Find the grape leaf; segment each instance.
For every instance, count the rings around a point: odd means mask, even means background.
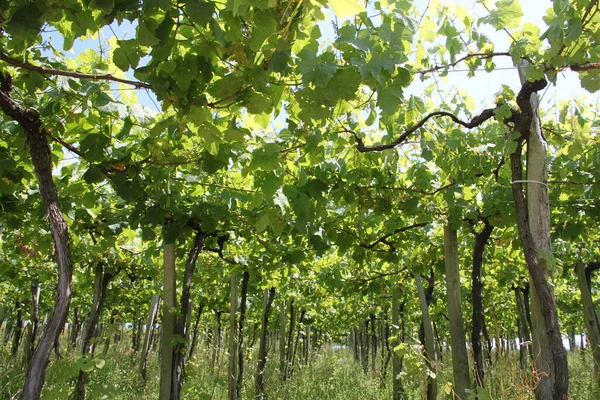
[[[332,9],[339,18],[351,17],[359,13],[366,11],[365,7],[357,0],[329,0]]]

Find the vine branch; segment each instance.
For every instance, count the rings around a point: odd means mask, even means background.
[[[483,110],[480,114],[475,116],[469,121],[464,121],[460,119],[455,115],[449,112],[443,111],[437,111],[428,114],[416,124],[399,135],[396,140],[388,144],[384,144],[371,146],[365,146],[363,139],[359,137],[355,131],[349,129],[345,129],[341,132],[349,133],[353,135],[357,144],[356,147],[359,152],[378,152],[396,147],[403,143],[408,137],[423,127],[428,120],[439,117],[445,117],[449,118],[454,122],[468,129],[472,129],[481,125],[494,116],[494,112],[498,107]]]
[[[493,53],[470,53],[453,62],[449,64],[440,65],[436,65],[428,69],[420,70],[416,71],[417,74],[423,75],[435,72],[449,68],[454,67],[463,62],[471,58],[477,58],[481,60],[485,60],[496,57],[501,56],[510,56],[510,52],[495,52]]]
[[[139,88],[152,89],[150,84],[143,82],[119,78],[111,74],[90,74],[74,71],[68,71],[34,65],[28,62],[21,61],[11,57],[0,51],[0,60],[16,67],[40,73],[46,75],[56,75],[82,79],[111,81],[131,85],[139,89]]]
[[[385,235],[371,243],[370,244],[366,243],[360,243],[360,247],[367,249],[373,249],[377,244],[382,243],[386,244],[392,248],[394,246],[386,240],[396,234],[413,229],[426,226],[430,224],[430,222],[421,222],[423,223],[418,223],[400,228],[395,229],[394,231]]]

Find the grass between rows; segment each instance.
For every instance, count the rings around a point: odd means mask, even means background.
[[[316,399],[347,400],[392,399],[392,376],[390,363],[385,381],[382,372],[382,360],[378,360],[378,367],[375,371],[365,374],[361,366],[354,362],[351,351],[324,346],[320,351],[312,354],[309,365],[297,365],[290,380],[282,381],[279,374],[277,353],[272,348],[265,375],[266,391],[270,399]],[[138,373],[138,355],[129,349],[127,340],[123,340],[116,346],[112,346],[106,354],[96,352],[96,357],[105,361],[104,367],[93,369],[89,376],[87,391],[89,399],[112,399],[116,400],[153,399],[157,397],[159,368],[157,353],[151,354],[147,381],[141,382]],[[487,368],[487,387],[485,392],[480,394],[478,399],[532,399],[537,377],[534,372],[520,370],[517,352],[511,352],[493,358],[493,364]],[[192,400],[227,400],[227,354],[223,352],[215,368],[211,364],[211,352],[207,349],[200,348],[194,358],[188,362],[186,379],[182,391],[182,398]],[[42,400],[69,399],[78,371],[78,354],[63,352],[63,358],[53,360],[47,372]],[[594,400],[600,398],[600,391],[593,381],[593,362],[590,354],[586,351],[569,352],[570,384],[570,395],[573,400]],[[7,346],[0,348],[0,400],[17,399],[25,375],[21,357],[13,359]],[[424,399],[426,379],[425,366],[422,357],[415,351],[405,354],[404,369],[400,377],[408,399]],[[445,353],[438,374],[438,399],[451,398],[452,388],[451,356]],[[254,395],[254,377],[256,366],[256,359],[253,352],[249,352],[245,365],[243,388],[243,399],[252,399]]]

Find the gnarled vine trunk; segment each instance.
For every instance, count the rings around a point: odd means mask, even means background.
[[[391,343],[392,360],[393,400],[399,400],[404,399],[406,395],[400,378],[400,374],[402,369],[402,359],[393,349],[399,345],[403,339],[403,332],[399,329],[400,325],[400,316],[399,291],[398,287],[395,285],[392,289],[392,324],[393,328],[392,335],[394,339]],[[403,302],[402,308],[404,306]]]
[[[113,277],[113,274],[104,270],[104,262],[97,262],[95,266],[95,274],[94,291],[92,304],[83,335],[82,344],[82,355],[92,355],[92,339],[97,332],[98,324],[101,315],[104,308],[108,286]],[[80,369],[74,397],[77,400],[81,400],[85,399],[85,386],[87,379],[88,373]]]
[[[149,309],[146,327],[140,358],[139,372],[142,379],[145,380],[147,371],[147,363],[151,347],[151,342],[153,330],[158,313],[159,309],[160,299],[160,294],[153,294],[151,302]]]
[[[483,292],[482,270],[484,250],[494,228],[489,222],[488,218],[483,219],[484,226],[481,231],[475,233],[475,244],[473,252],[472,291],[472,303],[473,308],[472,317],[471,343],[474,363],[473,368],[475,372],[475,382],[476,386],[485,386],[485,378],[481,338],[485,321],[482,292]]]
[[[31,310],[30,321],[28,333],[27,347],[25,350],[26,353],[25,360],[26,365],[28,365],[35,349],[35,343],[38,335],[39,315],[40,284],[37,279],[32,282],[31,287]]]
[[[536,398],[540,400],[554,399],[563,400],[568,396],[568,368],[566,351],[563,345],[558,320],[558,315],[552,287],[547,279],[547,262],[551,256],[549,203],[548,198],[545,142],[542,135],[537,112],[538,104],[536,92],[546,87],[547,81],[526,82],[521,73],[523,85],[517,97],[517,101],[521,114],[515,126],[520,134],[515,151],[511,155],[512,189],[517,215],[518,228],[530,276],[530,280],[533,347],[535,365],[540,381],[536,389]],[[523,141],[527,141],[527,201],[522,189],[523,179],[522,155]]]
[[[191,359],[195,351],[196,345],[197,344],[198,332],[199,322],[203,312],[204,307],[204,303],[200,303],[197,308],[196,318],[194,324],[191,340],[187,357],[187,359]]]
[[[36,400],[40,398],[50,354],[66,322],[71,300],[72,267],[68,226],[61,210],[56,187],[52,179],[52,168],[51,153],[47,138],[48,134],[42,127],[42,123],[38,112],[24,107],[18,104],[10,98],[11,84],[11,79],[9,75],[0,74],[0,107],[4,113],[19,123],[24,130],[30,150],[31,159],[36,173],[41,197],[46,209],[54,243],[54,253],[58,266],[58,282],[56,290],[55,306],[29,364],[26,375],[22,395],[23,400]]]
[[[185,347],[188,342],[189,336],[189,331],[184,331],[187,324],[187,318],[189,318],[190,302],[192,280],[198,257],[203,247],[206,234],[200,231],[196,234],[194,243],[188,255],[182,285],[182,292],[180,300],[180,313],[175,322],[175,336],[184,339],[180,341],[173,347],[173,365],[174,365],[171,389],[171,399],[176,400],[180,398],[180,393],[185,364]]]
[[[237,347],[238,363],[236,391],[238,400],[242,400],[242,385],[244,365],[244,338],[245,324],[247,305],[247,297],[249,278],[249,271],[244,271],[241,284],[241,290],[240,313],[238,325],[238,342]]]
[[[590,346],[590,350],[592,354],[594,362],[594,378],[596,382],[600,382],[600,326],[591,294],[591,289],[589,285],[589,281],[586,276],[586,267],[582,260],[578,260],[575,266],[581,295],[585,324],[588,335]]]
[[[428,367],[433,374],[428,374],[427,381],[427,400],[436,400],[437,396],[437,379],[434,377],[437,372],[436,354],[432,324],[429,312],[428,304],[422,282],[419,274],[414,274],[415,281],[419,297],[422,314],[422,323],[424,335],[424,341],[425,355],[428,363]]]
[[[275,297],[275,288],[268,289],[270,290],[265,289],[263,304],[263,308],[261,324],[261,329],[259,345],[258,359],[258,363],[255,381],[255,398],[258,400],[262,400],[265,398],[264,379],[264,374],[267,361],[268,349],[267,345],[268,323],[269,316],[274,297]]]

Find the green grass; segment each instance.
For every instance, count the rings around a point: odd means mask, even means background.
[[[386,381],[382,386],[381,371],[365,374],[362,369],[352,358],[350,351],[325,347],[319,352],[312,355],[310,366],[296,365],[292,378],[284,382],[280,378],[277,353],[272,350],[265,375],[266,391],[270,399],[361,400],[392,399],[391,386],[392,380],[390,363]],[[106,356],[101,353],[102,345],[97,351],[96,357],[106,360],[103,368],[94,370],[90,373],[87,388],[88,399],[132,400],[157,398],[159,369],[156,353],[151,356],[147,382],[141,382],[138,375],[138,355],[129,349],[129,341],[125,339],[117,346],[112,346]],[[223,352],[216,368],[212,369],[210,351],[200,348],[195,356],[188,364],[186,380],[182,390],[182,398],[189,400],[227,400],[227,356]],[[520,370],[517,352],[511,352],[494,359],[492,366],[487,368],[487,389],[494,400],[532,399],[536,380],[535,373]],[[63,350],[64,358],[57,360],[53,359],[46,376],[42,399],[69,399],[78,371],[77,363],[78,357]],[[570,380],[570,395],[573,400],[590,400],[600,398],[600,392],[593,382],[592,358],[588,352],[569,352]],[[0,346],[0,400],[17,399],[25,373],[21,366],[21,359],[12,359],[7,348]],[[402,381],[409,399],[425,399],[425,377],[419,354],[407,355]],[[451,359],[449,354],[444,354],[442,368],[438,373],[438,399],[449,399],[447,393],[451,387]],[[246,360],[243,387],[243,399],[252,399],[254,394],[254,380],[256,358]]]

